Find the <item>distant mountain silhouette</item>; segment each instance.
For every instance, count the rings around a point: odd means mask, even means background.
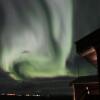
[[[20,82],[18,81],[16,81],[12,79],[7,75],[10,73],[6,73],[1,70],[0,71],[0,93],[15,93],[20,95],[24,95],[28,93],[31,94],[36,94],[45,95],[43,96],[48,95],[68,95],[70,94],[71,96],[72,92],[72,87],[70,86],[69,85],[72,80],[76,78],[72,77],[63,77],[47,78],[35,78]]]

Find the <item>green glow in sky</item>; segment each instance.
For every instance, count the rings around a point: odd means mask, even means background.
[[[24,79],[40,77],[46,77],[67,76],[75,76],[76,74],[71,72],[71,71],[65,64],[70,54],[71,49],[72,45],[72,41],[73,21],[73,4],[72,0],[28,0],[24,0],[24,3],[23,0],[5,0],[1,0],[0,3],[1,3],[3,7],[2,6],[5,16],[3,30],[0,37],[1,41],[0,46],[1,44],[0,59],[1,57],[0,62],[1,66],[0,66],[5,72],[9,72],[11,77],[16,80],[20,80]]]

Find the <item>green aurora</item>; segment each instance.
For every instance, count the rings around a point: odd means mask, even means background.
[[[2,25],[3,26],[0,38],[0,51],[0,65],[2,69],[6,72],[10,72],[9,76],[16,80],[23,80],[31,78],[46,77],[69,76],[76,76],[77,78],[77,72],[72,71],[66,64],[66,60],[68,60],[69,56],[70,56],[72,47],[73,31],[73,0],[63,0],[59,1],[59,3],[55,2],[56,0],[28,0],[0,0],[0,3],[2,6],[4,16],[4,21]]]

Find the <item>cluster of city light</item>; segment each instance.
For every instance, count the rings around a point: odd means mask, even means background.
[[[21,94],[11,93],[1,93],[1,96],[40,96],[40,94],[27,94],[29,93],[25,94]]]

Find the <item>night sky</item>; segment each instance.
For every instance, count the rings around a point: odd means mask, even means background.
[[[99,19],[100,13],[99,8],[100,1],[98,0],[92,1],[94,0],[38,0],[5,0],[0,0],[0,55],[0,60],[1,74],[2,70],[9,77],[11,77],[11,80],[27,80],[33,78],[42,78],[67,77],[75,77],[82,76],[93,75],[97,74],[97,68],[93,65],[88,62],[83,58],[79,56],[76,52],[75,42],[93,31],[98,28],[99,28],[100,24]],[[2,80],[0,77],[1,82],[5,81],[10,81],[9,79],[2,74]]]

